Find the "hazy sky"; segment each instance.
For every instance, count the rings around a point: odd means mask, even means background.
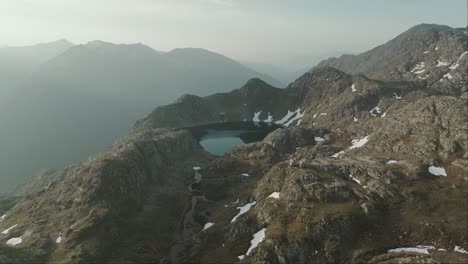
[[[438,23],[456,27],[467,26],[467,0],[323,0],[319,1],[309,0],[0,0],[0,45],[27,45],[64,38],[75,43],[83,43],[96,39],[119,43],[132,43],[141,42],[159,50],[170,50],[177,47],[199,47],[215,51],[236,59],[268,63],[279,63],[295,56],[334,53],[338,51],[357,52],[364,51],[388,40],[412,26],[421,23]]]

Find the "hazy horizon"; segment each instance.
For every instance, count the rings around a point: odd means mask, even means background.
[[[362,0],[349,2],[300,0],[284,2],[277,0],[270,1],[262,0],[253,1],[241,0],[140,0],[136,1],[124,0],[110,1],[72,0],[68,1],[46,0],[39,3],[29,0],[14,1],[0,0],[0,29],[4,38],[0,41],[0,46],[27,46],[64,39],[76,44],[82,44],[94,40],[101,40],[121,44],[142,43],[160,51],[169,51],[176,48],[201,48],[216,52],[239,61],[287,66],[304,67],[297,62],[297,58],[330,56],[343,53],[359,53],[386,42],[400,33],[417,24],[426,23],[444,24],[452,27],[466,27],[466,1],[458,0],[449,2],[413,0],[409,1],[376,1]],[[400,19],[393,19],[396,11]]]

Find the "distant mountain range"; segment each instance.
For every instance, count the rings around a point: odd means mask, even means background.
[[[83,45],[75,45],[65,40],[59,40],[54,42],[25,47],[10,47],[0,48],[0,122],[2,126],[0,133],[0,191],[4,191],[20,178],[29,175],[40,168],[62,166],[70,162],[84,158],[110,144],[119,137],[125,135],[136,121],[156,106],[171,102],[179,96],[186,93],[201,95],[230,91],[242,85],[248,79],[258,77],[278,86],[285,86],[280,82],[267,75],[255,71],[229,58],[206,50],[193,48],[175,49],[169,52],[162,53],[142,44],[119,45],[102,41],[92,41]]]

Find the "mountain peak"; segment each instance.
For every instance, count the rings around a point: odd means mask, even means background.
[[[259,78],[252,78],[248,80],[244,86],[270,86],[270,85],[261,79]]]
[[[99,40],[92,40],[94,41],[90,41],[84,45],[91,48],[99,48],[105,46],[111,46],[116,45],[110,42],[107,42]]]
[[[421,24],[412,27],[407,31],[420,30],[428,30],[432,29],[437,30],[449,30],[454,29],[451,27],[446,25],[434,24],[425,23],[421,23]]]

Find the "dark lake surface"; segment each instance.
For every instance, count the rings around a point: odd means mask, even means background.
[[[190,131],[199,141],[202,146],[209,152],[218,155],[222,155],[224,154],[235,146],[241,144],[256,142],[264,139],[266,135],[275,130],[282,127],[276,124],[248,122],[228,122],[224,123],[220,123],[186,128],[183,129]]]

